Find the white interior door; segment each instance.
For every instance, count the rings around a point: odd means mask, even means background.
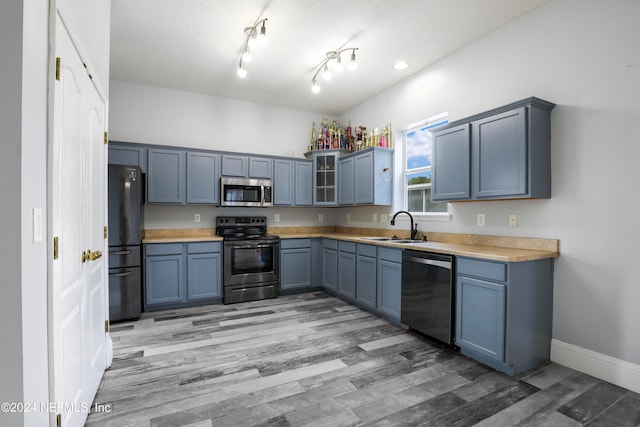
[[[50,357],[51,401],[65,406],[59,411],[63,426],[83,426],[106,365],[105,335],[104,324],[106,318],[105,287],[105,257],[99,257],[97,251],[104,252],[104,199],[105,177],[103,136],[104,130],[105,105],[98,95],[72,42],[59,17],[57,17],[56,28],[55,57],[60,59],[60,71],[54,85],[53,142],[51,153],[50,208],[52,237],[59,243],[51,265],[50,320]],[[88,250],[94,255],[87,258]]]

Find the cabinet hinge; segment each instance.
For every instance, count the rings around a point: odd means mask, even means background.
[[[58,259],[59,251],[59,239],[58,237],[54,237],[53,242],[53,259],[56,260]]]
[[[108,133],[106,130],[104,133],[104,143],[105,145],[108,144]]]
[[[108,227],[106,226],[104,226],[103,233],[103,238],[106,239],[108,238]]]
[[[60,76],[61,58],[60,57],[56,57],[56,63],[55,78],[56,80],[60,80],[61,79]]]
[[[105,333],[108,333],[109,331],[109,320],[105,320]]]
[[[56,427],[61,427],[62,424],[61,419],[61,414],[57,414],[56,417]]]

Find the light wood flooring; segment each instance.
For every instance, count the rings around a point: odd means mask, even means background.
[[[111,368],[106,371],[95,400],[104,410],[89,414],[87,426],[234,426],[472,426],[640,426],[640,395],[553,363],[516,377],[510,377],[479,364],[450,349],[322,292],[314,292],[232,305],[216,305],[144,314],[142,320],[112,325],[111,334],[114,344],[114,360]]]

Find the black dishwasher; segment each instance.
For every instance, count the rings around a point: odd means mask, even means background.
[[[453,345],[454,327],[454,309],[455,305],[454,288],[454,260],[453,256],[404,249],[402,259],[401,321],[401,323],[410,328],[450,345]]]

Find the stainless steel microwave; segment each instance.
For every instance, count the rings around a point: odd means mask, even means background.
[[[258,179],[238,178],[222,177],[220,181],[221,206],[236,206],[259,207],[264,207],[273,206],[273,187],[272,180],[268,179]]]

